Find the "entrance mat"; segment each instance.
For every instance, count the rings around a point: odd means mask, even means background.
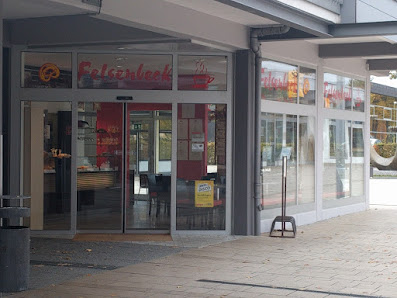
[[[98,234],[92,233],[94,234],[76,234],[73,240],[76,241],[93,241],[91,242],[102,241],[117,242],[140,241],[144,242],[149,241],[173,241],[171,235],[167,234]]]

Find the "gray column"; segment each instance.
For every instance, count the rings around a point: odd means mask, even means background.
[[[233,173],[233,233],[237,235],[254,235],[254,227],[254,175],[255,115],[254,84],[254,54],[249,50],[242,50],[236,52],[235,85],[235,107],[234,124]]]

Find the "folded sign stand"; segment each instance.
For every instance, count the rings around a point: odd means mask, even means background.
[[[286,216],[286,193],[287,171],[287,157],[283,155],[282,172],[282,215],[277,217],[273,220],[270,232],[270,237],[278,237],[295,238],[296,234],[296,226],[294,217],[290,216]],[[274,230],[276,222],[281,222],[281,230]],[[292,226],[292,230],[286,230],[286,224],[288,221]]]

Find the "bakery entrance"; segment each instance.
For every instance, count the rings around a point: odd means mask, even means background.
[[[127,232],[139,230],[170,230],[171,174],[172,104],[163,104],[80,102],[78,106],[77,167],[77,231],[90,230]]]

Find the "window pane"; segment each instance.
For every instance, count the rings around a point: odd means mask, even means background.
[[[177,187],[176,204],[177,212],[176,225],[178,230],[225,230],[226,193],[226,117],[227,113],[226,105],[219,104],[215,105],[205,104],[179,104],[178,108],[177,163]]]
[[[266,60],[262,61],[261,80],[261,97],[263,100],[267,100],[285,102],[297,103],[298,70],[297,66],[290,65],[273,61]]]
[[[299,102],[300,104],[311,105],[315,105],[316,93],[316,71],[313,69],[302,67],[300,67],[300,73],[299,80],[300,78],[299,87]]]
[[[21,79],[21,88],[72,88],[72,62],[71,53],[50,53],[28,52],[22,52],[22,67],[23,71]]]
[[[350,156],[350,127],[351,121],[327,119],[324,121],[323,144],[324,148],[323,153],[323,160],[324,164],[323,175],[323,199],[326,201],[350,197],[350,164],[351,160]],[[329,207],[333,204],[327,204],[324,202],[324,207]]]
[[[120,89],[143,90],[172,90],[172,55],[143,55],[121,54],[93,54],[78,54],[78,88],[87,89]]]
[[[178,58],[178,90],[202,90],[223,91],[227,90],[227,56],[190,56],[180,55]]]
[[[357,80],[354,79],[353,82],[353,110],[363,112],[365,111],[365,81]]]
[[[160,132],[159,137],[160,138],[159,145],[159,159],[162,160],[171,160],[171,149],[172,133],[168,133]]]
[[[351,89],[352,80],[346,77],[339,76],[334,74],[324,73],[324,106],[327,108],[346,110],[352,110],[352,93]]]

